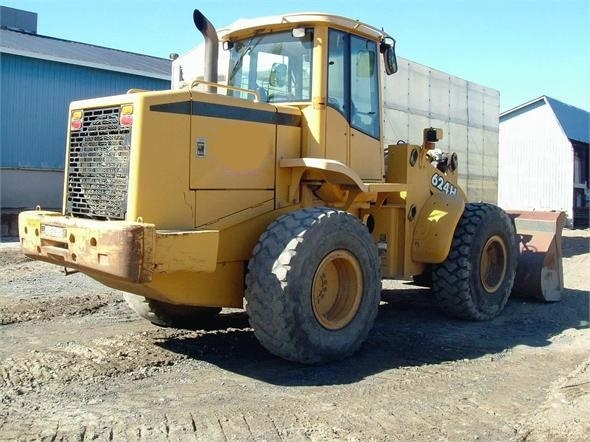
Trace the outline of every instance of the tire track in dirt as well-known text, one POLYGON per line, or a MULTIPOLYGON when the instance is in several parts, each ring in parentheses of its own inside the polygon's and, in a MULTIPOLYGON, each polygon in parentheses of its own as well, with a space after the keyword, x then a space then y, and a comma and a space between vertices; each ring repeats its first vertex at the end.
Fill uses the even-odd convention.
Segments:
POLYGON ((59 343, 44 351, 32 350, 28 353, 6 358, 0 362, 0 393, 8 403, 14 398, 30 392, 41 393, 45 391, 59 391, 67 389, 71 384, 95 384, 125 375, 133 380, 142 379, 163 371, 188 357, 183 355, 166 351, 153 345, 154 341, 164 339, 170 335, 164 330, 154 329, 149 331, 114 337, 99 338, 83 343, 68 341, 59 343))
MULTIPOLYGON (((18 440, 111 440, 144 441, 167 440, 228 441, 253 441, 264 440, 269 442, 291 440, 327 440, 339 434, 338 430, 324 424, 316 425, 307 414, 295 414, 279 417, 280 423, 277 424, 272 416, 264 413, 238 412, 234 414, 216 414, 192 412, 177 413, 173 417, 169 417, 168 413, 156 412, 148 414, 98 417, 88 412, 83 421, 63 419, 32 423, 26 431, 19 433, 18 440)), ((9 425, 2 429, 4 435, 10 437, 14 430, 9 425)))
POLYGON ((0 268, 0 306, 18 314, 21 302, 47 301, 45 316, 18 321, 0 327, 0 440, 119 440, 140 441, 181 440, 221 441, 232 440, 401 440, 551 440, 586 441, 589 397, 587 371, 580 363, 587 359, 590 335, 583 325, 588 308, 586 255, 581 240, 567 250, 571 257, 565 259, 567 290, 561 303, 545 305, 531 301, 511 300, 504 315, 489 323, 467 323, 445 319, 433 306, 426 293, 418 295, 402 284, 390 287, 374 330, 360 352, 347 360, 321 367, 303 367, 273 358, 258 345, 242 314, 232 319, 223 316, 217 329, 190 331, 157 328, 136 318, 117 297, 109 297, 109 290, 78 274, 65 278, 51 266, 18 258, 16 264, 0 255, 7 267, 0 268), (95 309, 83 309, 105 299, 106 304, 95 309), (68 306, 75 313, 58 313, 68 306))
POLYGON ((586 440, 590 432, 590 358, 587 359, 567 375, 556 381, 551 387, 545 403, 540 406, 536 413, 528 417, 519 427, 516 440, 523 441, 553 442, 558 440, 571 441, 586 440))
POLYGON ((53 299, 39 298, 25 298, 11 299, 9 303, 4 300, 0 300, 0 325, 6 325, 30 321, 48 321, 60 317, 67 316, 71 317, 84 316, 96 313, 100 310, 108 307, 110 303, 117 302, 111 295, 83 295, 79 296, 73 296, 66 298, 53 299))

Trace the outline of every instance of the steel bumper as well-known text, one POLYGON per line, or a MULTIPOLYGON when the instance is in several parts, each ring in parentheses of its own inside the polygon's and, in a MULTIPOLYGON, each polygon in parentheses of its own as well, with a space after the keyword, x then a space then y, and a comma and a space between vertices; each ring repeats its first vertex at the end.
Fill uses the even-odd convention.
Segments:
POLYGON ((202 231, 184 230, 180 231, 158 230, 153 224, 122 221, 99 221, 68 217, 56 212, 38 211, 26 211, 19 214, 19 234, 23 253, 29 257, 84 272, 93 276, 101 275, 134 283, 147 283, 151 281, 154 273, 170 273, 178 271, 193 271, 214 272, 216 267, 219 231, 202 231))

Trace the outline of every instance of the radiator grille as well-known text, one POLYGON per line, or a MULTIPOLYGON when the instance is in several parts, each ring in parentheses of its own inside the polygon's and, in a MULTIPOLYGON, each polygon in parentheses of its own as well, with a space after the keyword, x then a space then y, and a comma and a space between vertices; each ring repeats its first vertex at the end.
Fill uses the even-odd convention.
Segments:
POLYGON ((71 215, 87 218, 105 220, 120 220, 125 219, 128 193, 128 180, 131 138, 131 128, 120 126, 119 119, 120 107, 85 110, 83 117, 83 125, 80 131, 71 131, 69 143, 69 163, 67 201, 67 210, 71 215))

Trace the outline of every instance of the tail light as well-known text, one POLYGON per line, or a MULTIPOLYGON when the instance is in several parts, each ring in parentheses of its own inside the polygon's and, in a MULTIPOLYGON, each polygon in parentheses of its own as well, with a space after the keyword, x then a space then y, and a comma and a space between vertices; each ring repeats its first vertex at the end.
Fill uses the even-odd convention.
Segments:
POLYGON ((70 121, 70 130, 73 131, 78 131, 82 129, 83 123, 83 111, 81 110, 75 110, 71 112, 70 121))
POLYGON ((133 105, 123 105, 122 107, 121 105, 120 118, 120 125, 123 127, 129 127, 133 125, 133 105))

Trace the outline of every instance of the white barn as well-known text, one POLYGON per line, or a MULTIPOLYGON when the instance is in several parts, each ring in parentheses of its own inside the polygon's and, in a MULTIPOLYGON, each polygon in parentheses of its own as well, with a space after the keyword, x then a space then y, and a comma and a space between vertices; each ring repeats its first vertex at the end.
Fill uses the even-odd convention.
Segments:
POLYGON ((560 210, 566 212, 569 225, 576 227, 588 227, 590 190, 589 185, 590 168, 589 163, 590 121, 590 113, 546 96, 543 96, 500 114, 498 190, 498 204, 505 209, 532 210, 560 210))

